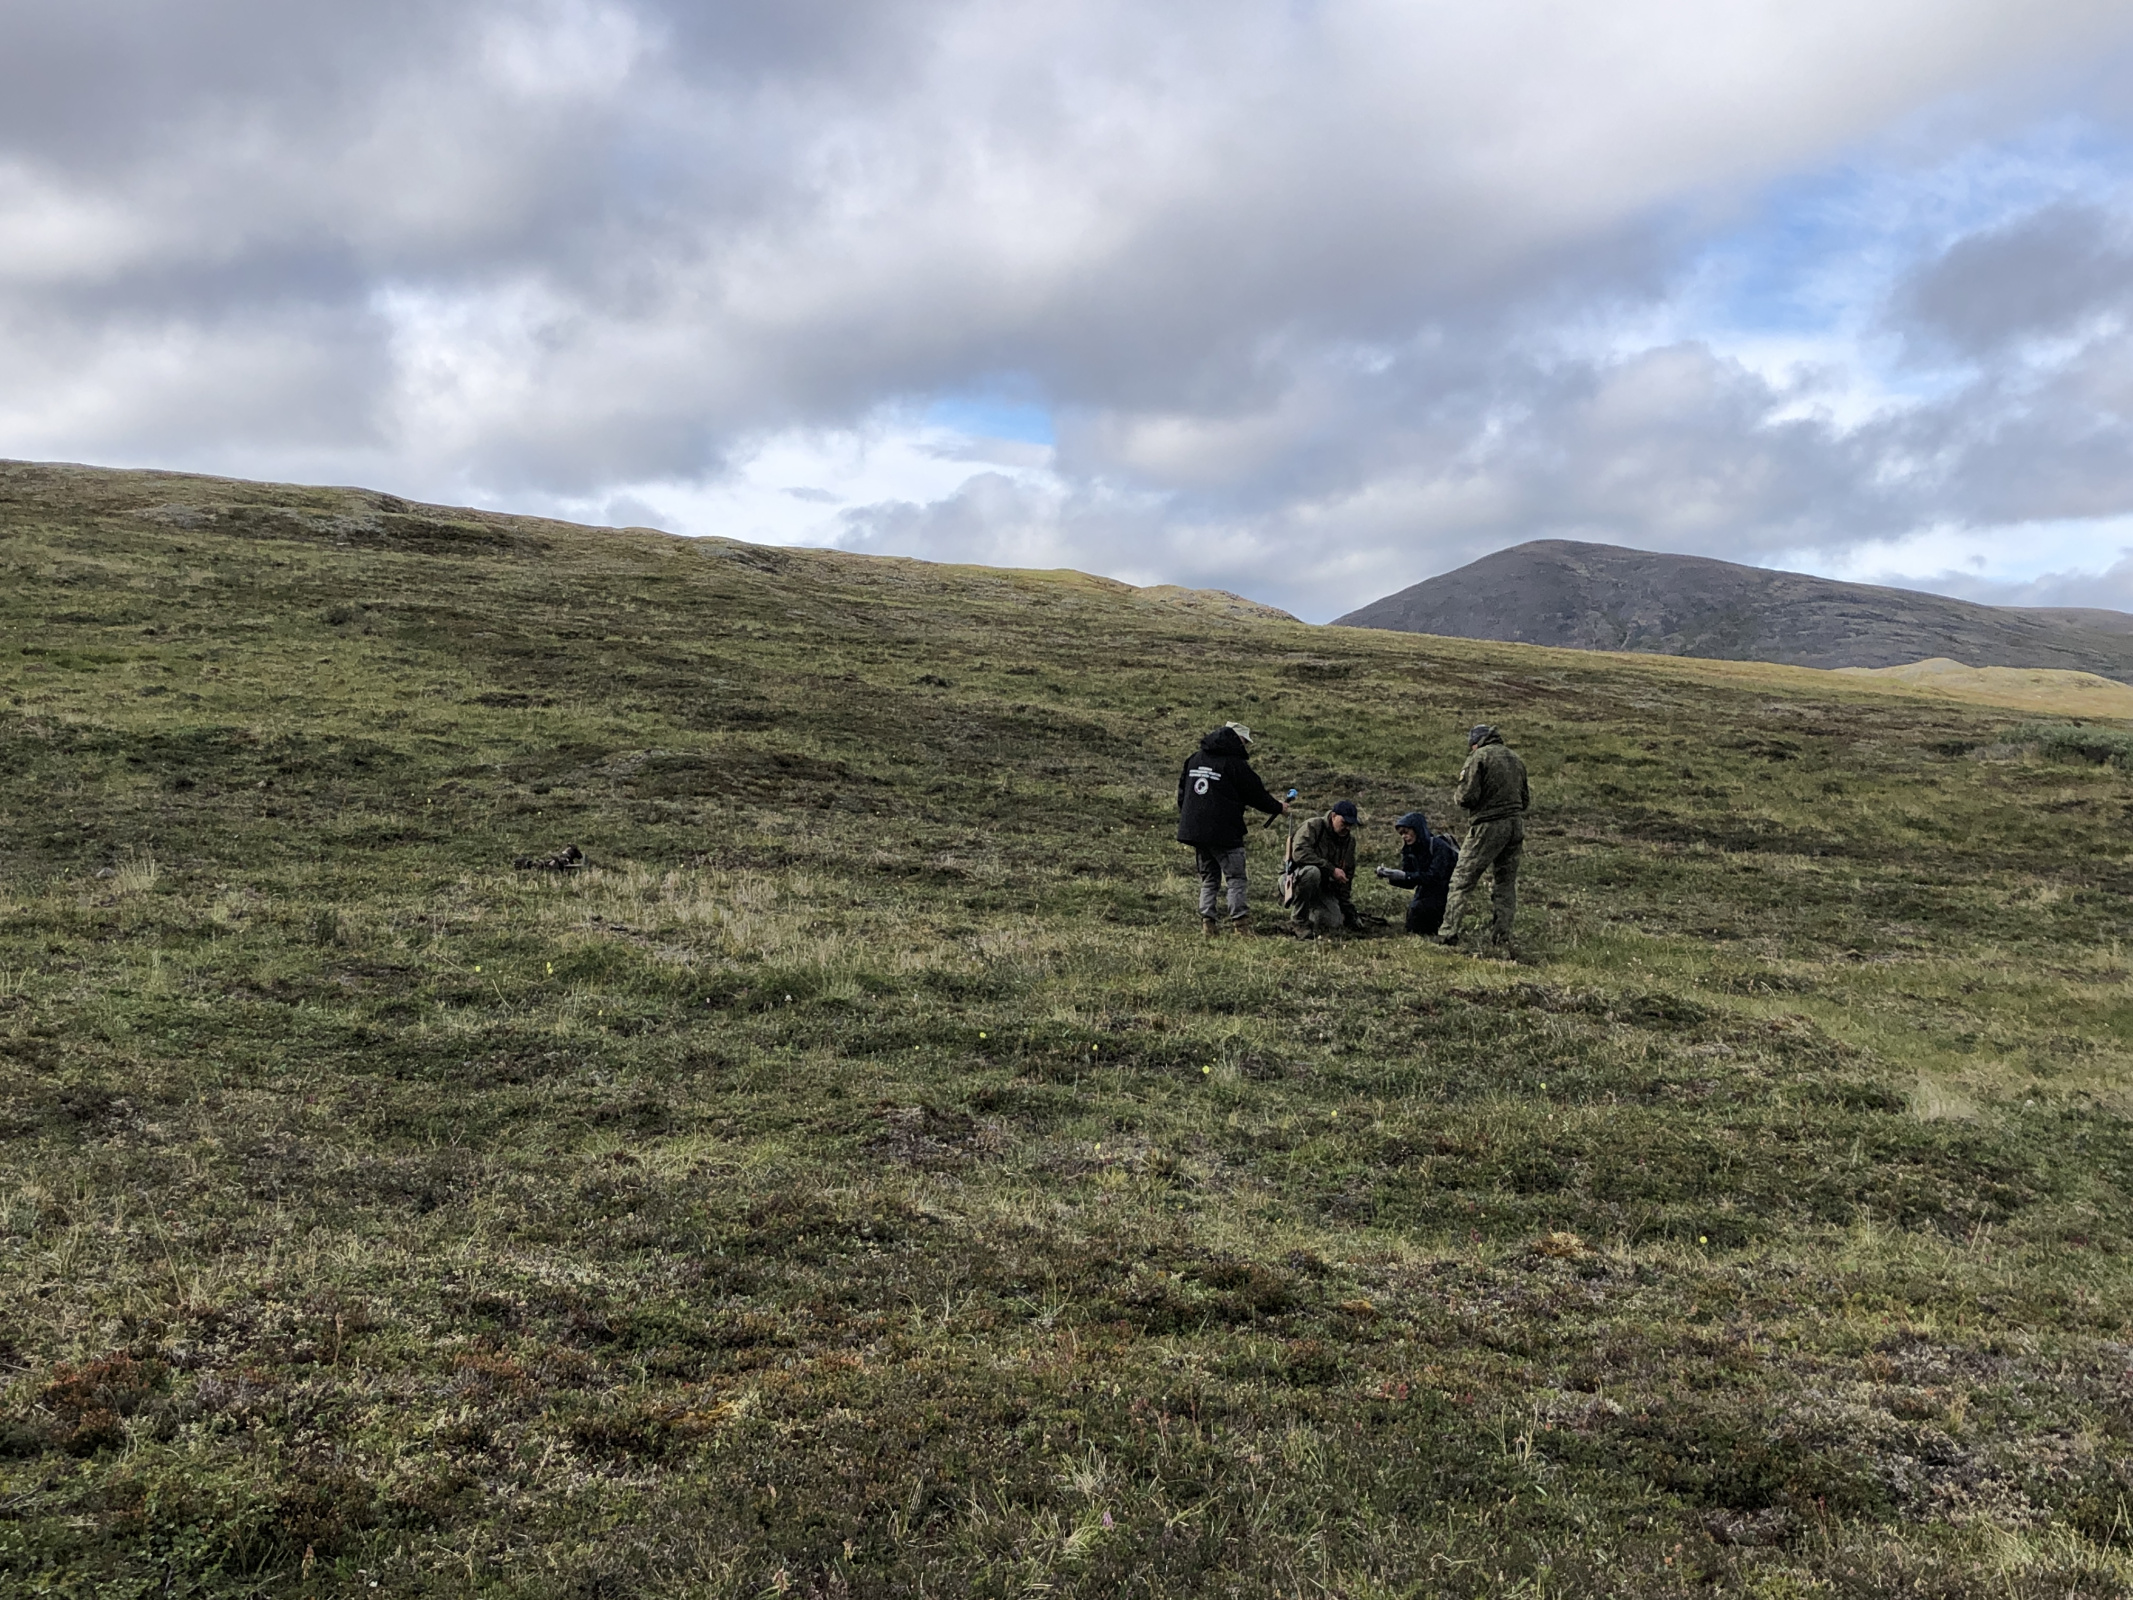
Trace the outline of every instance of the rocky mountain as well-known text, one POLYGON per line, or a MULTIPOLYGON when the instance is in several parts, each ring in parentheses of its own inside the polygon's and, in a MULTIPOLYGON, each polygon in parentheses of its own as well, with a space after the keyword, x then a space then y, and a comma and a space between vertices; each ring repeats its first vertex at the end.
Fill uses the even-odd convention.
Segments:
POLYGON ((2133 635, 2133 613, 2095 608, 2053 607, 2022 607, 2018 608, 2004 608, 2016 614, 2036 618, 2055 625, 2091 629, 2108 633, 2133 635))
POLYGON ((2133 614, 2094 609, 1997 607, 1907 590, 1843 582, 1715 560, 1550 539, 1522 544, 1392 594, 1335 620, 1341 625, 1579 648, 1774 662, 1815 667, 1887 667, 1943 656, 1967 665, 2080 670, 2133 683, 2133 614))

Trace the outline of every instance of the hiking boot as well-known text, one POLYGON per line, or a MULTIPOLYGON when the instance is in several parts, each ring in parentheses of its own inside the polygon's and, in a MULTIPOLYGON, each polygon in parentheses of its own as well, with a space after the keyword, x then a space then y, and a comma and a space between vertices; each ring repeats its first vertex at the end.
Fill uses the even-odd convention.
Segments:
POLYGON ((1203 936, 1211 938, 1218 933, 1218 925, 1214 917, 1204 917, 1200 920, 1203 936))
POLYGON ((1431 936, 1431 942, 1438 946, 1446 948, 1457 948, 1459 941, 1459 936, 1455 934, 1448 935, 1439 933, 1431 936))
POLYGON ((1247 913, 1239 913, 1231 915, 1228 919, 1229 930, 1236 935, 1250 935, 1253 931, 1251 920, 1247 913))

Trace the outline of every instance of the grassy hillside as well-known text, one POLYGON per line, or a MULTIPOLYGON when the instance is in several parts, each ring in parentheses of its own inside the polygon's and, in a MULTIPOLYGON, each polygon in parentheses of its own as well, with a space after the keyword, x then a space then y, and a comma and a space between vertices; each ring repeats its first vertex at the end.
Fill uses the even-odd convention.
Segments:
POLYGON ((1971 667, 1940 657, 1896 667, 1836 669, 1847 673, 1866 674, 1971 701, 2038 711, 2056 716, 2121 722, 2133 719, 2133 685, 2089 673, 2003 667, 1971 667))
POLYGON ((2123 1594, 2133 1573, 2127 1239, 2133 775, 1994 711, 1833 678, 1305 626, 1168 603, 1098 582, 675 541, 411 507, 370 495, 11 466, 0 481, 0 1591, 108 1595, 688 1595, 2123 1594), (1469 721, 1502 723, 1535 777, 1521 960, 1487 962, 1390 935, 1339 945, 1198 936, 1170 792, 1197 732, 1228 715, 1263 729, 1261 770, 1318 802, 1355 793, 1378 861, 1398 809, 1441 811, 1469 721), (512 858, 573 844, 589 871, 513 871, 512 858))

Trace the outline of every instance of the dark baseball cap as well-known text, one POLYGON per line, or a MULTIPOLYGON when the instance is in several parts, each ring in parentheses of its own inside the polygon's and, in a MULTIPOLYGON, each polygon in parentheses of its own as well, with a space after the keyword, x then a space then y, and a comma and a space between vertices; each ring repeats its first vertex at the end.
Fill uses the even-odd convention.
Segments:
POLYGON ((1330 809, 1330 814, 1336 814, 1342 816, 1352 824, 1357 824, 1359 816, 1358 809, 1354 802, 1346 799, 1335 802, 1330 809))

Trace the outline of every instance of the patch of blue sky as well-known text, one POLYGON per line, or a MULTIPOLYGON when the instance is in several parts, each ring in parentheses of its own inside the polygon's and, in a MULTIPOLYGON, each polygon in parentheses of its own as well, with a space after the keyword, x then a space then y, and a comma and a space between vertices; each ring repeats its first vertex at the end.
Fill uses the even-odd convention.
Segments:
POLYGON ((1895 279, 1965 235, 2000 226, 2051 204, 2075 201, 2114 207, 2126 202, 2129 147, 2124 138, 2090 123, 2059 117, 2010 140, 1972 145, 1926 168, 1900 161, 1888 150, 1855 153, 1842 162, 1772 184, 1746 222, 1707 244, 1695 269, 1708 295, 1706 310, 1726 326, 1775 332, 1815 330, 1872 317, 1895 279))
POLYGON ((1033 401, 983 392, 939 395, 926 404, 922 416, 925 425, 980 440, 998 440, 1052 447, 1057 444, 1051 408, 1033 401))
POLYGON ((1617 357, 1662 343, 1693 340, 1756 371, 1842 424, 1944 397, 1970 379, 1968 371, 1923 365, 1912 358, 1890 313, 1902 281, 1966 235, 2006 225, 2048 206, 2072 202, 2133 213, 2133 146, 2121 131, 2082 118, 2054 117, 1997 141, 1976 141, 1928 163, 1917 158, 1915 142, 1888 141, 1772 183, 1690 254, 1660 301, 1622 313, 1602 336, 1617 357))

